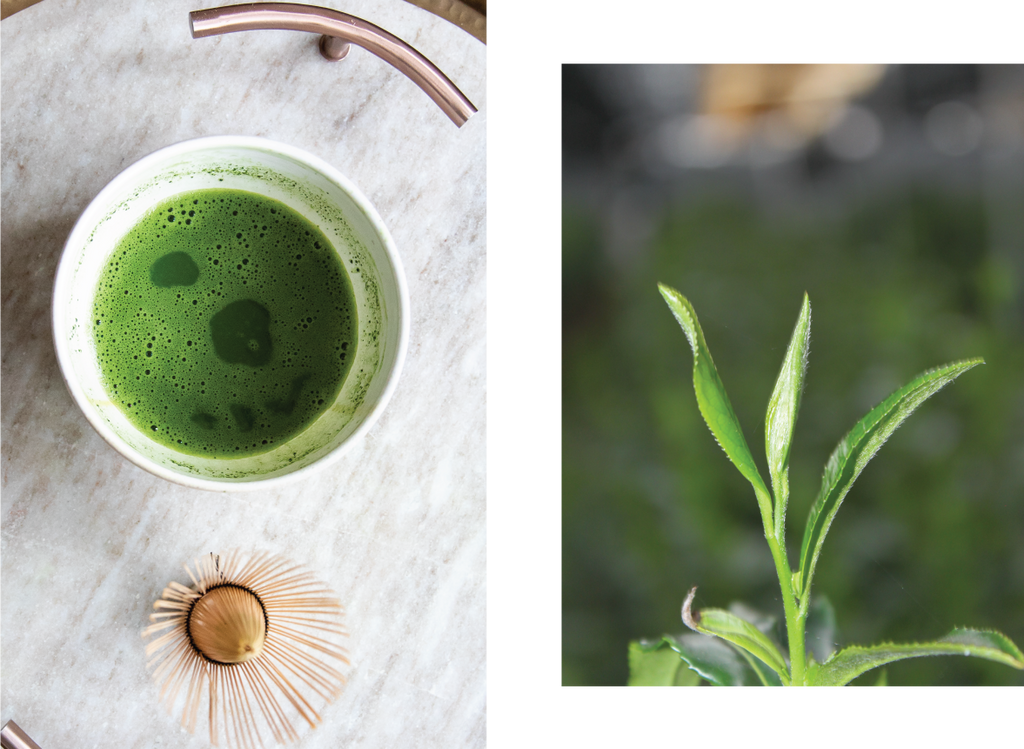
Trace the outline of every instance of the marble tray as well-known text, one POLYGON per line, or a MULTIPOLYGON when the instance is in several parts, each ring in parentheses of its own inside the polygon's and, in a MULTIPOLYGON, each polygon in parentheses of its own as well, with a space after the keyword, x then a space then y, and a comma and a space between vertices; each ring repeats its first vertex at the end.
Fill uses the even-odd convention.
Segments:
POLYGON ((444 71, 482 111, 459 130, 417 87, 390 66, 358 48, 343 62, 329 65, 316 54, 317 37, 297 32, 260 30, 192 41, 186 15, 199 5, 181 0, 112 0, 102 3, 48 0, 5 19, 2 25, 2 430, 2 586, 0 723, 12 718, 43 747, 207 747, 205 735, 190 736, 159 708, 139 637, 153 603, 169 580, 187 581, 180 565, 199 554, 233 547, 266 549, 304 562, 332 585, 346 604, 353 664, 349 687, 324 713, 324 724, 301 740, 303 747, 483 747, 485 736, 485 46, 432 13, 398 0, 320 3, 370 20, 412 44, 444 71), (405 265, 412 307, 411 339, 404 373, 387 411, 363 441, 329 470, 286 489, 231 495, 186 489, 148 475, 119 456, 93 432, 66 392, 54 357, 49 314, 54 272, 62 245, 77 216, 104 184, 131 162, 167 144, 214 133, 258 135, 298 146, 330 162, 361 188, 389 226, 405 265))

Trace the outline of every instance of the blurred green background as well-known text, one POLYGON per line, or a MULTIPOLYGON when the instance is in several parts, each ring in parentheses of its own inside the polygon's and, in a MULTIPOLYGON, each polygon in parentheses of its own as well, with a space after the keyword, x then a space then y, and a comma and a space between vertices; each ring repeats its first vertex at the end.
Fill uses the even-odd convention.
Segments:
MULTIPOLYGON (((831 66, 564 66, 563 71, 563 685, 624 685, 629 640, 685 631, 678 612, 688 588, 699 584, 697 606, 725 607, 737 599, 783 618, 778 586, 752 490, 719 449, 697 410, 691 378, 692 353, 655 286, 660 280, 688 296, 765 480, 764 411, 806 290, 813 306, 809 368, 791 456, 788 547, 795 563, 807 513, 819 487, 822 467, 839 439, 875 404, 921 371, 956 359, 983 356, 988 364, 971 370, 924 404, 877 454, 848 495, 828 535, 813 583, 835 606, 840 645, 933 639, 958 626, 998 629, 1024 648, 1024 69, 1014 66, 911 66, 839 71, 831 66)), ((1023 685, 1023 672, 974 658, 935 657, 890 664, 890 685, 1023 685)))

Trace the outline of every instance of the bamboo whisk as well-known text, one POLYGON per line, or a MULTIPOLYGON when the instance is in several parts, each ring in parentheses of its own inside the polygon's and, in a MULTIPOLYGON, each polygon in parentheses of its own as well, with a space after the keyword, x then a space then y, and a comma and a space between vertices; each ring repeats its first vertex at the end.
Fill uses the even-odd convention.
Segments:
POLYGON ((266 553, 256 553, 243 563, 235 550, 222 558, 214 554, 195 560, 195 575, 186 563, 185 569, 193 583, 190 588, 173 581, 164 589, 142 637, 161 635, 146 644, 147 667, 156 666, 152 676, 160 686, 160 699, 172 713, 184 688, 181 725, 194 734, 205 692, 211 744, 218 746, 222 736, 229 746, 248 747, 262 746, 264 735, 282 744, 298 739, 296 724, 315 728, 322 720, 313 703, 321 706, 340 696, 346 680, 343 668, 349 665, 347 650, 339 643, 348 635, 342 624, 343 609, 331 591, 300 566, 266 553))

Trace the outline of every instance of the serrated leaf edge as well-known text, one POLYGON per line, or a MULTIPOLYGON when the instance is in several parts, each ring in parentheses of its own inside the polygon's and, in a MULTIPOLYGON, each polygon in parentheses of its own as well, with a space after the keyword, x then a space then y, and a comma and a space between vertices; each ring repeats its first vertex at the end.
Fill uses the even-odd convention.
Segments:
MULTIPOLYGON (((888 647, 920 647, 924 648, 939 645, 962 647, 964 656, 983 658, 1019 669, 1024 671, 1024 655, 1011 639, 997 630, 956 627, 948 634, 935 640, 924 642, 898 642, 887 641, 871 645, 851 645, 836 652, 816 669, 818 678, 832 664, 844 654, 856 651, 867 653, 873 650, 882 650, 888 647), (1012 655, 994 647, 955 643, 948 640, 958 633, 981 634, 993 634, 1004 640, 1014 651, 1012 655), (970 652, 973 651, 987 651, 1013 658, 1015 663, 1007 663, 1004 659, 990 656, 983 652, 970 652)), ((854 674, 838 685, 844 685, 861 675, 871 670, 901 660, 918 657, 955 656, 961 654, 956 652, 914 653, 914 652, 898 654, 892 658, 887 658, 854 674)))
MULTIPOLYGON (((824 508, 825 500, 838 485, 851 455, 865 439, 870 439, 871 432, 918 386, 933 377, 936 373, 955 374, 926 395, 919 405, 940 391, 962 374, 985 361, 982 357, 976 357, 952 362, 925 370, 891 393, 862 418, 867 417, 899 392, 907 390, 903 397, 895 399, 888 409, 879 412, 874 420, 864 427, 861 439, 854 445, 848 445, 848 439, 861 425, 861 419, 845 434, 831 454, 823 471, 821 491, 810 509, 802 543, 798 570, 795 574, 796 593, 804 601, 810 589, 810 584, 822 546, 837 512, 843 501, 864 468, 888 439, 882 441, 869 453, 865 453, 858 457, 854 467, 853 477, 846 485, 846 489, 836 498, 827 514, 817 541, 812 550, 808 544, 808 534, 822 511, 814 512, 820 504, 824 508), (807 552, 811 554, 810 563, 804 563, 807 552), (825 483, 830 475, 832 480, 825 483)), ((910 416, 912 412, 892 428, 890 435, 910 416)))
POLYGON ((811 322, 811 307, 808 294, 805 292, 796 324, 794 328, 778 375, 769 400, 765 418, 765 451, 774 498, 774 527, 780 538, 785 525, 785 517, 789 494, 788 473, 789 455, 802 396, 808 363, 811 322))
POLYGON ((771 495, 760 474, 730 399, 712 358, 694 309, 688 299, 677 290, 659 282, 658 288, 671 313, 685 333, 694 357, 692 377, 699 412, 716 442, 729 460, 753 487, 767 532, 771 532, 773 528, 771 495), (711 402, 704 390, 708 386, 720 396, 725 411, 722 415, 731 426, 738 438, 732 455, 722 442, 709 416, 707 408, 711 402), (708 377, 698 377, 701 366, 701 350, 707 362, 707 375, 714 380, 713 384, 705 382, 708 377))
MULTIPOLYGON (((695 661, 692 655, 681 648, 682 644, 676 640, 681 639, 683 635, 671 636, 666 635, 661 638, 681 659, 689 669, 714 686, 743 686, 742 679, 750 670, 746 663, 738 657, 737 649, 729 642, 722 640, 721 644, 725 651, 729 652, 731 656, 736 657, 735 663, 743 673, 730 675, 742 677, 740 683, 722 682, 716 679, 714 673, 701 667, 698 661, 695 661)), ((717 642, 722 639, 698 631, 697 635, 717 642)), ((730 673, 726 667, 725 672, 730 673)))

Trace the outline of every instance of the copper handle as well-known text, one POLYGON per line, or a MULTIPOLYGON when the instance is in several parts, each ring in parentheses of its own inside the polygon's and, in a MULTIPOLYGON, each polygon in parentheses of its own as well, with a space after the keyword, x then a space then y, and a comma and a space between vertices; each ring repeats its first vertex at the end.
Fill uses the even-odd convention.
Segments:
POLYGON ((41 749, 13 720, 9 720, 0 731, 0 745, 5 749, 41 749))
POLYGON ((411 46, 378 26, 361 19, 333 9, 300 4, 268 2, 240 4, 189 12, 192 37, 197 38, 239 31, 265 29, 302 31, 321 34, 320 53, 329 60, 340 60, 347 55, 350 43, 366 49, 392 65, 424 90, 459 128, 478 110, 437 67, 411 46))

